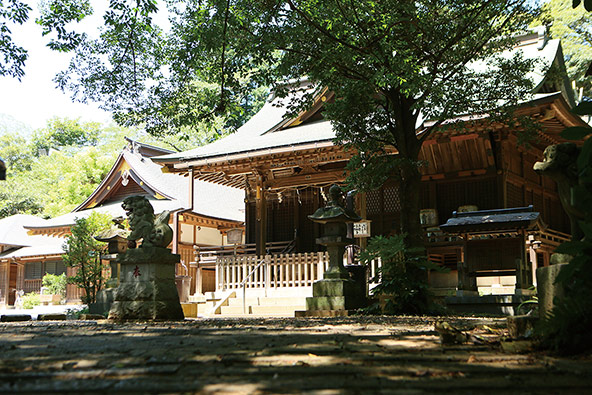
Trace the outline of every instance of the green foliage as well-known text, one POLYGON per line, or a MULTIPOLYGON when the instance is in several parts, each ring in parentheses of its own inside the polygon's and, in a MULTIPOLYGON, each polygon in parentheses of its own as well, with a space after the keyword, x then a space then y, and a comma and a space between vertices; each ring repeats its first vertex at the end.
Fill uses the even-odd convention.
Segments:
POLYGON ((432 263, 425 256, 425 250, 419 250, 415 248, 406 248, 405 243, 405 234, 387 237, 379 236, 370 239, 366 250, 361 251, 359 259, 361 263, 368 264, 373 260, 381 259, 382 265, 378 275, 379 284, 373 289, 374 295, 387 295, 392 297, 388 299, 384 312, 390 314, 418 314, 427 313, 431 308, 428 287, 426 280, 428 270, 442 270, 439 266, 432 263))
MULTIPOLYGON (((171 143, 158 140, 137 129, 132 129, 62 118, 53 118, 44 129, 35 131, 32 137, 27 138, 8 132, 0 135, 0 157, 4 158, 8 165, 8 179, 0 184, 0 218, 20 213, 41 215, 51 217, 67 213, 84 201, 95 189, 106 175, 125 143, 124 137, 171 149, 171 143), (39 155, 39 149, 44 149, 48 155, 39 155)), ((174 145, 192 144, 196 139, 186 142, 180 142, 173 138, 169 138, 174 145)))
POLYGON ((65 266, 76 268, 76 274, 68 278, 68 282, 76 285, 84 290, 85 294, 82 299, 84 303, 92 303, 96 301, 96 295, 104 286, 106 279, 103 275, 103 271, 105 267, 100 258, 105 249, 105 245, 95 240, 94 236, 111 226, 111 219, 108 215, 97 213, 92 213, 89 217, 76 219, 76 223, 71 229, 72 235, 67 238, 64 247, 65 254, 63 256, 65 266))
POLYGON ((35 292, 31 292, 26 294, 22 297, 23 304, 23 308, 26 309, 32 309, 36 306, 40 305, 41 303, 39 294, 35 292))
MULTIPOLYGON (((572 260, 560 272, 556 280, 564 289, 564 298, 554 300, 554 308, 537 329, 541 336, 543 345, 561 353, 577 353, 592 349, 592 339, 589 332, 592 327, 592 300, 589 294, 592 287, 592 180, 590 176, 592 172, 591 139, 587 139, 578 158, 578 170, 580 185, 571 190, 573 202, 585 215, 585 220, 579 221, 585 237, 581 240, 574 240, 562 244, 556 249, 557 253, 569 254, 573 256, 572 260)), ((567 128, 561 135, 567 139, 580 139, 592 133, 592 128, 567 128), (583 129, 587 129, 588 133, 584 133, 583 129)), ((581 114, 592 114, 590 103, 584 102, 577 106, 574 112, 581 114)))
POLYGON ((0 156, 5 162, 7 166, 7 177, 9 178, 15 174, 18 173, 30 170, 34 161, 34 157, 31 152, 27 139, 17 133, 8 132, 0 135, 0 156))
POLYGON ((55 117, 47 122, 47 127, 34 132, 33 139, 33 147, 37 155, 40 150, 44 150, 46 154, 52 149, 77 148, 85 146, 94 146, 98 143, 101 124, 94 122, 87 122, 81 123, 79 119, 59 118, 55 117))
POLYGON ((42 286, 47 288, 47 292, 50 294, 60 295, 65 298, 66 292, 67 278, 65 273, 61 274, 62 275, 57 275, 46 273, 42 280, 42 286))
POLYGON ((28 55, 25 49, 15 44, 12 39, 10 27, 11 24, 17 24, 22 25, 28 18, 28 14, 31 9, 27 4, 18 0, 9 0, 5 1, 0 1, 0 76, 11 76, 20 79, 24 76, 24 65, 28 55))
POLYGON ((569 78, 575 82, 581 96, 590 97, 592 94, 592 77, 586 76, 586 72, 592 61, 592 21, 587 11, 588 5, 584 4, 586 8, 582 7, 572 7, 569 1, 561 0, 549 0, 542 5, 540 17, 536 18, 532 25, 544 25, 548 26, 551 37, 557 39, 561 39, 562 46, 565 58, 567 71, 569 78))

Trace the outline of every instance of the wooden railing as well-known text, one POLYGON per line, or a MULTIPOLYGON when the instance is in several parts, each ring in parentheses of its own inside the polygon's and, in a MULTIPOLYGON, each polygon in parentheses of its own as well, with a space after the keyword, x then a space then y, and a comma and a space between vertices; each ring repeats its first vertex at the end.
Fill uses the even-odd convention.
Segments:
POLYGON ((41 288, 42 284, 42 279, 24 279, 24 284, 23 289, 26 295, 26 293, 34 292, 39 293, 40 293, 41 288))
POLYGON ((567 234, 557 231, 550 229, 545 229, 547 230, 536 232, 536 238, 541 241, 545 243, 555 247, 562 243, 571 240, 571 235, 567 234))
MULTIPOLYGON (((251 243, 249 244, 230 245, 212 246, 194 246, 195 255, 199 257, 199 262, 204 263, 214 263, 218 257, 222 257, 238 255, 254 255, 256 252, 256 244, 251 243)), ((268 254, 273 255, 290 253, 293 249, 295 242, 294 240, 287 240, 289 241, 271 242, 266 243, 266 250, 268 254)))
POLYGON ((285 254, 277 255, 267 255, 260 257, 255 255, 219 257, 216 262, 216 290, 240 289, 242 282, 245 288, 268 288, 310 287, 314 281, 321 279, 328 264, 328 255, 325 251, 318 253, 285 254))

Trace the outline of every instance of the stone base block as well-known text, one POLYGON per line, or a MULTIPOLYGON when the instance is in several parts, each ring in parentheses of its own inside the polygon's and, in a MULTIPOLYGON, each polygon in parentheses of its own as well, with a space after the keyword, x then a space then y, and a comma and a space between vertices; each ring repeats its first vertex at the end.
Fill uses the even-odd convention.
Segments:
POLYGON ((66 314, 60 313, 54 313, 52 314, 39 314, 37 318, 38 321, 61 320, 66 320, 67 318, 66 314))
POLYGON ((359 293, 355 283, 351 280, 337 279, 323 279, 325 280, 320 280, 313 283, 313 297, 330 296, 357 296, 359 293))
POLYGON ((351 280, 347 279, 324 279, 313 283, 313 297, 306 298, 306 305, 307 311, 334 310, 353 310, 364 306, 367 302, 366 297, 359 287, 351 280))
POLYGON ((1 315, 0 318, 0 322, 15 322, 28 321, 32 320, 32 319, 31 315, 25 314, 18 314, 14 315, 1 315))
MULTIPOLYGON (((140 263, 127 261, 121 264, 121 283, 114 293, 114 300, 109 311, 109 319, 120 320, 129 320, 142 319, 151 320, 155 319, 162 320, 184 320, 183 310, 180 303, 175 278, 175 264, 165 262, 170 258, 160 259, 155 263, 140 263)), ((153 250, 162 255, 162 248, 149 248, 142 251, 132 253, 132 261, 153 250)), ((128 258, 131 250, 127 250, 128 258)))
POLYGON ((115 301, 132 301, 175 300, 179 301, 176 284, 175 284, 174 279, 167 281, 163 280, 155 281, 144 281, 122 282, 118 288, 116 289, 114 297, 115 301))
MULTIPOLYGON (((549 266, 537 268, 536 272, 539 313, 539 317, 543 319, 550 313, 554 306, 553 302, 556 297, 561 298, 564 294, 564 288, 562 284, 555 284, 555 280, 561 271, 567 264, 557 264, 549 266)), ((560 254, 553 254, 553 256, 559 255, 564 256, 560 254)))
POLYGON ((185 318, 180 303, 178 301, 115 301, 110 310, 108 318, 114 320, 132 320, 136 319, 143 320, 181 320, 185 318))

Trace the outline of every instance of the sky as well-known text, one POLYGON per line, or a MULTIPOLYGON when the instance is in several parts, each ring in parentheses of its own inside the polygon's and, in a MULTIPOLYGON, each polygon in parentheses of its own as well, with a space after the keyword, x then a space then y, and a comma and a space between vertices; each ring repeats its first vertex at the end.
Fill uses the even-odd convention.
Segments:
MULTIPOLYGON (((16 25, 12 28, 13 38, 16 43, 28 50, 29 57, 25 67, 25 75, 20 82, 16 78, 0 77, 0 113, 9 116, 33 129, 44 127, 47 121, 55 116, 61 117, 78 118, 84 121, 110 122, 111 118, 110 114, 99 109, 97 105, 91 104, 72 103, 68 93, 55 88, 55 84, 52 80, 57 72, 66 69, 71 58, 71 54, 63 54, 52 51, 44 45, 49 40, 41 35, 41 27, 33 23, 38 14, 36 8, 37 1, 27 1, 34 10, 30 13, 29 20, 23 25, 16 25)), ((101 19, 102 13, 98 13, 97 19, 82 22, 90 29, 95 28, 94 24, 101 19)), ((2 119, 8 119, 5 115, 2 119)))

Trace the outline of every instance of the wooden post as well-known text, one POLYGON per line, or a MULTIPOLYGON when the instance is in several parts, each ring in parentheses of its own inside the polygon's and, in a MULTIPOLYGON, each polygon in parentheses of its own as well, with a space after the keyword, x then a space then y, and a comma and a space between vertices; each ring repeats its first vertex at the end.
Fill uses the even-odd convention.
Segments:
POLYGON ((526 238, 526 234, 524 230, 520 230, 519 234, 520 244, 520 257, 516 261, 516 283, 515 288, 517 293, 521 291, 518 290, 527 289, 531 285, 529 279, 530 281, 527 271, 526 238))
POLYGON ((531 265, 532 275, 532 284, 536 285, 537 281, 536 280, 536 270, 538 266, 537 257, 536 251, 533 246, 532 243, 529 243, 529 252, 531 265))
POLYGON ((262 174, 258 173, 257 175, 256 194, 256 252, 257 256, 262 257, 266 255, 267 218, 267 209, 266 196, 264 184, 264 178, 262 174))
POLYGON ((195 183, 194 176, 194 168, 190 166, 189 171, 189 186, 188 190, 189 194, 188 196, 189 202, 189 209, 192 210, 194 209, 194 196, 195 192, 194 183, 195 183))

